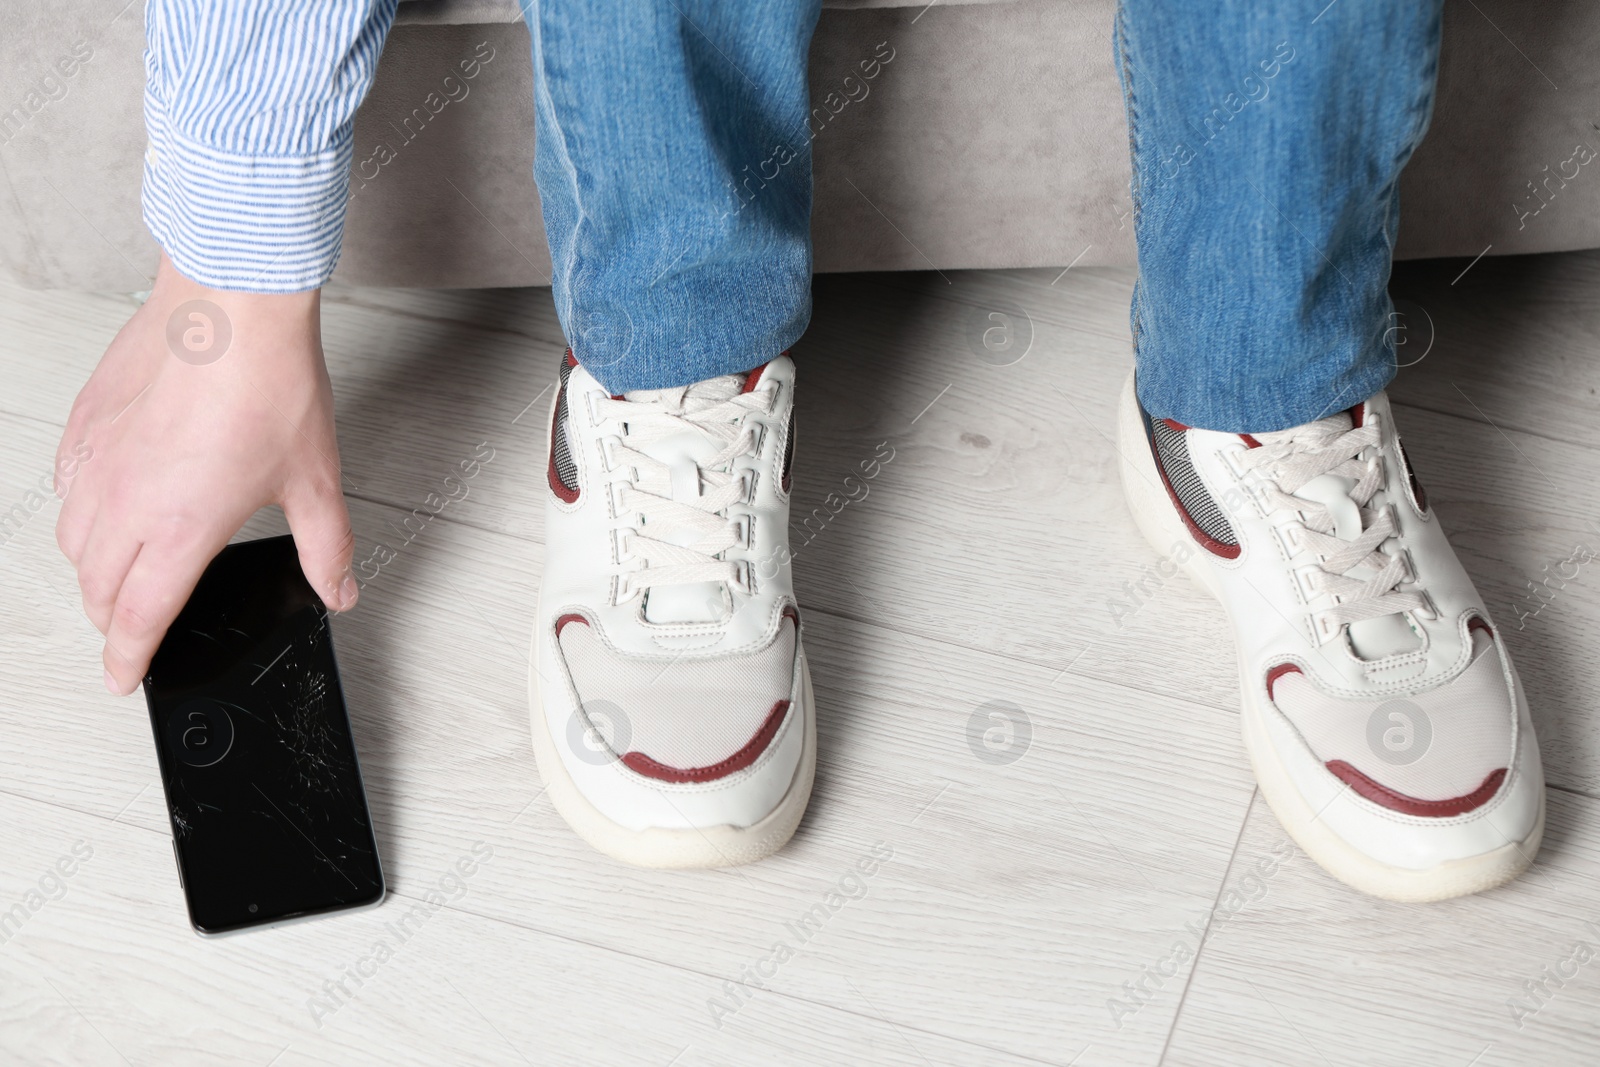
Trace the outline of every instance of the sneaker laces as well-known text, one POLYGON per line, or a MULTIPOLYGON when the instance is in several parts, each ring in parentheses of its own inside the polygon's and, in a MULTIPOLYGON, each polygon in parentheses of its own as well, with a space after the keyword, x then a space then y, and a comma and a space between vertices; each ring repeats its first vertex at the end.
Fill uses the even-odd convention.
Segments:
POLYGON ((637 565, 622 571, 616 599, 620 603, 651 587, 719 581, 745 589, 739 563, 720 558, 725 551, 744 542, 742 524, 726 514, 729 507, 744 500, 749 486, 746 474, 732 466, 737 457, 756 454, 760 439, 758 426, 744 417, 751 412, 771 413, 777 393, 768 387, 744 393, 745 375, 726 375, 679 388, 634 391, 622 399, 608 397, 594 401, 598 418, 616 420, 621 431, 605 441, 609 469, 604 482, 621 484, 617 496, 621 514, 633 520, 624 529, 620 549, 624 560, 637 565), (715 450, 701 460, 691 457, 690 435, 715 450), (670 464, 652 453, 652 446, 670 442, 670 447, 658 450, 675 456, 670 464))
POLYGON ((1282 509, 1301 513, 1304 530, 1301 543, 1319 558, 1316 568, 1308 570, 1307 586, 1312 595, 1325 594, 1333 599, 1332 606, 1312 613, 1319 645, 1331 639, 1346 625, 1393 614, 1429 609, 1427 600, 1418 592, 1401 591, 1400 584, 1415 580, 1403 555, 1383 552, 1383 545, 1397 534, 1392 504, 1374 505, 1373 496, 1385 486, 1381 455, 1374 451, 1381 438, 1373 415, 1361 427, 1351 428, 1349 416, 1342 414, 1286 430, 1252 435, 1261 445, 1235 455, 1242 470, 1260 475, 1250 489, 1270 512, 1282 509), (1335 535, 1335 519, 1327 505, 1294 494, 1322 475, 1333 475, 1353 481, 1346 493, 1358 510, 1361 531, 1349 540, 1335 535))

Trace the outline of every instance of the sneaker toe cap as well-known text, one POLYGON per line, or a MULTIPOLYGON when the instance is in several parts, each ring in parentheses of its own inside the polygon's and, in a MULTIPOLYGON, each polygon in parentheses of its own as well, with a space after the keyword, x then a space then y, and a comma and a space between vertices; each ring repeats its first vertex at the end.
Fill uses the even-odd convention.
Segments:
POLYGON ((796 681, 797 632, 789 618, 783 619, 773 639, 761 649, 716 657, 688 655, 645 658, 623 654, 606 643, 602 635, 581 616, 563 618, 556 639, 579 706, 569 741, 592 751, 603 750, 635 774, 657 782, 684 785, 719 783, 756 765, 773 746, 791 712, 796 681))
POLYGON ((1272 682, 1271 700, 1292 723, 1327 770, 1361 796, 1383 807, 1412 816, 1455 817, 1487 805, 1502 788, 1514 763, 1517 715, 1513 694, 1493 642, 1484 641, 1467 667, 1446 683, 1420 693, 1355 700, 1326 693, 1299 670, 1287 671, 1272 682))

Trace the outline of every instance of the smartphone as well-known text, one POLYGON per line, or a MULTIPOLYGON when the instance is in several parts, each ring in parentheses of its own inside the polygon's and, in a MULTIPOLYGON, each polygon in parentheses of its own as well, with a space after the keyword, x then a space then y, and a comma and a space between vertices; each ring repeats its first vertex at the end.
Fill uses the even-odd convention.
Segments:
POLYGON ((301 571, 291 536, 230 544, 209 566, 156 652, 144 685, 172 828, 174 850, 191 923, 199 934, 213 935, 378 904, 386 890, 335 656, 327 611, 301 571))

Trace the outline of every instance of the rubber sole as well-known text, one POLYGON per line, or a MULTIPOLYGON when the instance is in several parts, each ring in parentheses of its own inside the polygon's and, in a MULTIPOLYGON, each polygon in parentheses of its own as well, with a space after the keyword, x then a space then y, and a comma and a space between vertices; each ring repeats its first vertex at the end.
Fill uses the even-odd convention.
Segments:
MULTIPOLYGON (((1511 881, 1528 868, 1541 843, 1545 825, 1545 805, 1541 796, 1539 815, 1528 837, 1483 854, 1420 869, 1398 867, 1373 859, 1337 834, 1312 810, 1275 753, 1256 712, 1247 705, 1240 711, 1244 744, 1261 793, 1278 821, 1299 847, 1333 877, 1369 895, 1399 902, 1416 903, 1444 900, 1489 890, 1511 881)), ((1168 554, 1175 543, 1186 544, 1193 540, 1173 508, 1150 453, 1130 376, 1119 399, 1117 423, 1119 463, 1125 498, 1141 534, 1158 553, 1168 554)), ((1214 575, 1201 557, 1204 549, 1197 550, 1179 565, 1195 584, 1225 605, 1214 575)))
POLYGON ((1427 869, 1401 868, 1379 862, 1351 845, 1317 817, 1276 758, 1254 715, 1243 716, 1246 749, 1261 792, 1279 822, 1300 847, 1335 878, 1367 894, 1397 902, 1422 903, 1451 899, 1489 890, 1510 882, 1526 870, 1540 847, 1545 826, 1545 806, 1541 803, 1539 816, 1528 838, 1479 855, 1446 862, 1427 869))
POLYGON ((699 869, 735 866, 753 862, 773 854, 791 839, 805 813, 814 783, 817 750, 815 705, 808 665, 802 652, 802 683, 799 710, 804 718, 803 750, 790 786, 773 811, 747 828, 727 825, 698 828, 653 828, 634 830, 621 826, 596 809, 578 788, 565 767, 548 730, 536 670, 530 667, 529 680, 533 747, 539 772, 557 811, 580 838, 605 855, 636 866, 660 869, 699 869))

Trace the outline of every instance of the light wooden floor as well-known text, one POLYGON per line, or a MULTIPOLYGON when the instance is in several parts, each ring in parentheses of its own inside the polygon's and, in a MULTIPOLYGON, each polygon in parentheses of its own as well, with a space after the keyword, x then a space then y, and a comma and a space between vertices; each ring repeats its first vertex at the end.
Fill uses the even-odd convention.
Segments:
MULTIPOLYGON (((547 292, 334 291, 324 314, 360 556, 483 441, 495 452, 464 502, 449 507, 366 588, 359 611, 337 622, 337 639, 392 896, 380 910, 212 942, 196 938, 185 920, 144 705, 101 691, 98 643, 53 540, 53 500, 0 553, 0 912, 22 900, 74 846, 93 853, 0 949, 0 1061, 33 1064, 494 1064, 1279 1065, 1450 1067, 1600 1063, 1600 569, 1586 568, 1519 631, 1513 605, 1579 544, 1599 547, 1600 254, 1505 260, 1419 264, 1400 269, 1409 366, 1394 389, 1409 450, 1466 564, 1507 633, 1535 710, 1550 783, 1550 832, 1533 872, 1505 890, 1442 905, 1402 906, 1361 898, 1292 848, 1255 791, 1240 744, 1232 659, 1219 610, 1179 578, 1134 612, 1111 607, 1154 557, 1124 512, 1114 466, 1112 400, 1129 366, 1125 270, 821 277, 814 324, 795 354, 802 371, 797 515, 808 513, 884 441, 895 459, 800 552, 798 577, 822 721, 817 792, 797 838, 774 859, 736 871, 655 874, 596 855, 570 833, 542 794, 528 739, 524 652, 541 568, 544 410, 562 342, 547 292), (1015 366, 995 367, 968 343, 975 318, 999 307, 1032 320, 1032 348, 1015 366), (893 857, 807 941, 790 929, 877 842, 893 857), (1027 716, 1008 763, 979 760, 968 738, 974 710, 998 700, 1027 716), (443 885, 448 900, 403 944, 388 925, 443 885), (724 983, 754 975, 783 940, 795 954, 736 1002, 724 983), (493 854, 463 886, 440 880, 481 841, 493 854), (1590 963, 1569 963, 1579 940, 1598 949, 1590 963)), ((0 512, 46 472, 72 396, 133 304, 131 297, 0 291, 0 512)), ((249 534, 278 532, 282 519, 259 515, 249 534)))

